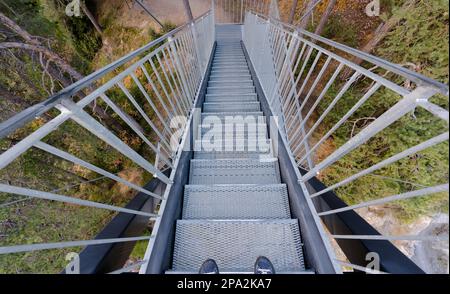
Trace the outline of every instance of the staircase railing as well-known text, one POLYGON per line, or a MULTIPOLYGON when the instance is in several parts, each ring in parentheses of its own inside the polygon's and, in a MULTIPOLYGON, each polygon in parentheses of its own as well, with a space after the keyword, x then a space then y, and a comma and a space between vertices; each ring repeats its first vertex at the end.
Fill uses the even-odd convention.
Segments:
MULTIPOLYGON (((60 160, 109 180, 110 187, 116 183, 164 202, 177 168, 177 159, 181 152, 180 143, 186 132, 186 119, 191 114, 215 40, 213 15, 210 11, 193 21, 176 29, 75 83, 49 99, 30 108, 0 124, 1 138, 14 133, 13 143, 0 156, 0 172, 12 180, 0 184, 0 194, 22 196, 108 210, 114 213, 127 213, 146 217, 157 222, 161 215, 162 211, 145 212, 124 208, 120 206, 83 199, 78 196, 60 194, 55 191, 66 191, 67 187, 55 189, 51 191, 37 188, 15 180, 15 173, 8 171, 8 166, 26 154, 37 151, 52 155, 55 160, 60 160), (90 153, 74 152, 80 150, 63 150, 64 142, 65 137, 70 137, 86 148, 99 148, 106 152, 117 152, 117 160, 140 169, 145 174, 153 175, 166 184, 166 193, 162 195, 147 190, 132 181, 103 167, 89 163, 95 160, 96 152, 90 152, 92 158, 85 157, 90 153), (170 177, 164 174, 166 169, 171 169, 170 177), (103 112, 103 117, 97 114, 99 109, 103 112), (93 147, 93 140, 100 142, 93 147), (53 136, 57 131, 59 136, 53 136)), ((58 240, 48 243, 33 243, 37 236, 25 236, 25 244, 10 244, 7 237, 2 239, 4 246, 0 247, 0 254, 7 254, 49 249, 53 249, 144 240, 149 240, 153 236, 139 236, 124 238, 85 240, 58 240)), ((70 185, 70 191, 87 182, 83 181, 77 185, 70 185)), ((6 207, 9 203, 3 203, 1 207, 6 207)), ((52 175, 40 175, 47 178, 52 175)), ((45 240, 45 236, 38 237, 45 240)))
MULTIPOLYGON (((316 212, 323 222, 327 216, 369 207, 449 192, 448 178, 439 175, 444 171, 434 170, 429 165, 427 170, 442 181, 428 185, 413 182, 414 172, 399 175, 400 165, 406 160, 418 160, 417 166, 426 165, 427 158, 420 159, 420 154, 432 148, 439 148, 442 155, 448 148, 448 110, 443 107, 448 99, 448 86, 390 62, 324 38, 253 11, 246 11, 243 40, 273 113, 277 115, 284 138, 298 166, 306 171, 297 178, 305 193, 314 201, 329 191, 334 191, 339 195, 345 195, 349 185, 379 177, 396 185, 401 192, 394 195, 350 195, 356 204, 339 208, 316 212), (381 150, 378 159, 366 160, 361 149, 374 144, 390 131, 409 128, 410 134, 417 137, 414 144, 403 143, 403 146, 387 146, 388 152, 381 150), (328 188, 315 192, 308 181, 317 177, 325 181, 328 188), (376 99, 381 109, 373 109, 370 117, 366 117, 368 99, 376 99), (361 66, 353 62, 357 58, 364 60, 361 66), (347 160, 359 166, 348 166, 347 160)), ((348 240, 385 240, 394 242, 399 240, 436 241, 440 237, 419 235, 396 236, 387 234, 377 235, 328 235, 337 242, 348 240)), ((336 259, 343 266, 349 266, 359 270, 366 265, 356 265, 341 259, 336 259)), ((391 143, 386 136, 386 144, 391 143)), ((448 154, 446 160, 448 170, 448 154)))
POLYGON ((245 12, 248 10, 252 10, 272 17, 279 18, 279 13, 278 8, 277 1, 271 0, 212 0, 211 2, 215 17, 215 24, 243 24, 245 16, 245 12))

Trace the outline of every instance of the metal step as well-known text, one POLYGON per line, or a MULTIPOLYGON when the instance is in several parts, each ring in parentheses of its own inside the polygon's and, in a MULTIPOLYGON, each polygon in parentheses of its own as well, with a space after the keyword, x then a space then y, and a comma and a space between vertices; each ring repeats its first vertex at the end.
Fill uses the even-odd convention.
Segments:
POLYGON ((233 80, 237 79, 242 80, 252 80, 250 74, 230 74, 225 73, 221 74, 215 74, 210 76, 209 81, 233 80))
POLYGON ((222 75, 236 75, 234 76, 242 75, 246 75, 250 74, 249 70, 247 69, 240 70, 234 69, 224 69, 220 70, 212 70, 211 72, 211 76, 222 75))
MULTIPOLYGON (((232 61, 226 61, 218 62, 220 63, 214 62, 212 65, 212 70, 213 70, 218 67, 225 66, 237 66, 248 67, 248 64, 245 62, 238 62, 240 63, 232 61)), ((235 56, 231 58, 236 58, 235 56)))
POLYGON ((280 176, 277 158, 271 158, 262 160, 242 159, 227 160, 229 159, 217 160, 192 159, 190 165, 190 184, 212 185, 217 184, 271 184, 280 183, 280 176))
POLYGON ((231 119, 243 117, 241 118, 245 119, 250 117, 252 118, 256 121, 265 122, 265 120, 263 112, 209 112, 207 113, 202 113, 201 117, 203 123, 203 120, 209 117, 213 119, 219 118, 222 122, 226 123, 226 118, 231 119))
POLYGON ((244 55, 242 48, 237 49, 229 48, 220 48, 219 46, 218 50, 216 47, 215 55, 213 56, 229 55, 244 55))
POLYGON ((239 70, 248 70, 248 66, 245 64, 239 65, 225 64, 223 65, 213 65, 212 67, 212 71, 217 71, 230 69, 239 70))
POLYGON ((274 185, 189 185, 185 185, 183 211, 182 218, 185 219, 283 219, 290 218, 290 213, 287 189, 284 184, 276 184, 274 185))
POLYGON ((239 99, 248 100, 251 98, 253 99, 257 99, 257 95, 256 93, 238 94, 229 93, 226 93, 222 94, 207 94, 205 95, 205 99, 223 99, 224 101, 231 100, 239 99))
POLYGON ((226 45, 223 44, 216 47, 216 51, 215 52, 216 54, 226 52, 232 52, 243 53, 243 50, 241 46, 233 44, 227 45, 226 45))
POLYGON ((240 57, 244 57, 245 55, 243 50, 242 49, 242 48, 237 49, 229 48, 223 48, 217 47, 214 56, 214 58, 218 57, 225 55, 239 55, 240 57))
POLYGON ((206 95, 205 100, 205 102, 210 103, 232 102, 258 102, 256 94, 252 94, 238 95, 234 94, 224 95, 219 95, 215 94, 213 95, 206 95))
POLYGON ((212 65, 212 69, 223 66, 243 67, 248 67, 247 63, 244 61, 225 60, 224 60, 220 60, 218 61, 214 61, 212 65))
POLYGON ((209 81, 208 83, 208 87, 249 87, 253 87, 254 85, 252 80, 248 80, 250 81, 209 81))
POLYGON ((235 86, 221 87, 212 87, 208 86, 207 89, 207 94, 251 94, 256 93, 255 91, 255 87, 253 86, 239 87, 235 86))
POLYGON ((300 234, 297 220, 287 219, 283 220, 177 220, 176 234, 173 258, 173 271, 198 271, 202 263, 209 258, 214 259, 217 263, 220 270, 226 272, 252 272, 255 261, 260 255, 269 258, 278 272, 297 271, 304 271, 304 265, 300 234))
POLYGON ((241 57, 245 57, 245 55, 242 49, 238 50, 223 49, 219 49, 215 51, 214 58, 220 57, 226 55, 237 55, 241 57))
POLYGON ((240 56, 232 56, 228 57, 218 56, 216 55, 213 60, 213 62, 221 62, 230 61, 234 62, 239 61, 247 63, 247 60, 246 60, 244 55, 240 56))
POLYGON ((230 138, 256 139, 260 136, 267 139, 267 125, 264 123, 259 125, 258 121, 246 123, 244 120, 236 123, 215 124, 213 123, 206 125, 202 124, 198 126, 198 134, 202 136, 202 137, 208 134, 208 136, 217 136, 219 135, 223 138, 230 138))
POLYGON ((220 47, 216 48, 216 49, 214 57, 215 55, 215 57, 223 55, 243 55, 244 57, 244 53, 242 49, 243 48, 238 49, 228 48, 223 48, 220 47))
POLYGON ((248 67, 247 63, 244 61, 214 61, 212 65, 212 69, 213 68, 224 66, 242 67, 248 67))
POLYGON ((200 151, 205 153, 210 152, 251 152, 266 153, 270 152, 272 144, 270 139, 263 139, 257 140, 254 138, 234 138, 234 140, 230 140, 224 137, 220 138, 215 137, 208 141, 204 139, 203 141, 199 139, 195 139, 196 152, 200 151))
POLYGON ((260 106, 259 102, 253 102, 233 103, 228 103, 224 102, 218 103, 213 103, 207 102, 203 104, 203 108, 204 112, 222 112, 220 111, 227 112, 248 111, 255 112, 260 111, 260 106))
POLYGON ((246 61, 245 55, 240 53, 222 53, 220 54, 216 54, 214 58, 213 62, 219 60, 237 61, 236 60, 246 61))
POLYGON ((242 53, 234 53, 236 54, 231 54, 228 57, 223 54, 214 55, 213 62, 222 61, 236 62, 240 62, 247 63, 247 61, 244 54, 242 53))
POLYGON ((201 151, 196 151, 194 154, 194 159, 205 159, 209 160, 224 159, 262 159, 274 157, 273 156, 270 151, 270 148, 267 148, 266 152, 254 151, 223 151, 219 152, 201 151))

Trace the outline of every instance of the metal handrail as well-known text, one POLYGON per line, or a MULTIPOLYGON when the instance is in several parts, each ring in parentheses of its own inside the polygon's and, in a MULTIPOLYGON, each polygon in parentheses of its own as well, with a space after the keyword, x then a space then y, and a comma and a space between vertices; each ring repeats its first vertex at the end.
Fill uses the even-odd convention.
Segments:
MULTIPOLYGON (((32 120, 46 112, 56 105, 60 100, 71 97, 77 93, 91 86, 101 78, 145 52, 157 45, 164 42, 174 35, 190 25, 190 23, 185 24, 176 28, 162 36, 135 50, 113 62, 101 68, 78 81, 63 89, 59 92, 43 101, 32 106, 17 114, 5 121, 0 123, 0 140, 32 120)), ((209 10, 195 19, 194 22, 199 20, 209 15, 212 12, 209 10)))
POLYGON ((291 24, 289 24, 277 19, 271 18, 263 14, 250 9, 250 12, 266 20, 277 24, 294 32, 296 31, 301 35, 307 36, 313 40, 317 41, 349 54, 399 75, 422 86, 427 86, 435 88, 443 95, 448 96, 449 94, 449 85, 447 85, 416 72, 381 58, 354 48, 348 46, 315 34, 303 29, 297 27, 291 24))
MULTIPOLYGON (((4 169, 23 154, 36 148, 46 153, 100 175, 112 181, 126 186, 134 191, 159 200, 163 203, 173 181, 173 175, 176 171, 179 157, 182 152, 182 138, 186 136, 189 125, 172 125, 172 121, 179 118, 186 118, 192 115, 195 101, 199 94, 207 63, 210 58, 215 40, 214 33, 214 22, 211 11, 159 38, 79 81, 49 99, 26 110, 0 125, 2 133, 8 134, 39 115, 54 109, 60 111, 51 119, 0 154, 0 170, 4 169), (45 138, 69 120, 82 127, 95 137, 135 165, 141 167, 143 171, 157 177, 166 187, 163 195, 157 194, 99 166, 79 157, 69 151, 62 150, 45 142, 45 138), (122 120, 122 126, 130 128, 139 138, 142 146, 153 152, 157 158, 154 163, 143 154, 136 151, 107 125, 96 119, 83 108, 96 100, 108 106, 111 112, 122 120), (143 54, 147 54, 138 60, 77 101, 71 100, 71 95, 90 86, 101 77, 143 54), (122 98, 133 108, 135 119, 116 96, 122 98), (169 176, 163 172, 168 168, 172 169, 169 176), (158 47, 147 53, 151 48, 158 47), (137 99, 138 95, 142 100, 137 99)), ((19 195, 37 199, 48 200, 141 216, 158 221, 163 214, 163 210, 146 212, 60 194, 58 189, 48 192, 37 189, 15 186, 9 183, 0 185, 0 193, 19 195)), ((152 239, 148 236, 139 237, 42 243, 24 245, 20 244, 0 247, 0 254, 29 251, 134 241, 152 239)))
MULTIPOLYGON (((246 14, 243 33, 245 45, 272 112, 278 116, 283 138, 291 152, 292 159, 298 167, 307 171, 297 174, 298 181, 307 197, 311 200, 333 190, 395 163, 400 160, 449 140, 448 125, 450 112, 429 100, 439 93, 448 96, 448 86, 382 59, 294 27, 279 20, 248 10, 246 14), (315 191, 309 181, 348 154, 353 154, 356 149, 418 107, 422 108, 439 122, 444 120, 443 130, 437 130, 438 134, 400 152, 367 167, 321 190, 315 191), (394 93, 400 97, 399 101, 373 120, 357 134, 331 152, 320 159, 316 158, 317 149, 356 112, 369 98, 382 89, 394 93), (333 119, 333 126, 327 132, 328 126, 323 132, 318 128, 326 118, 335 111, 335 107, 351 88, 358 84, 363 84, 358 93, 360 98, 345 108, 346 112, 333 119), (409 81, 408 86, 400 85, 386 75, 379 75, 335 53, 333 49, 343 51, 395 74, 409 81), (348 79, 338 79, 344 68, 350 69, 353 75, 348 79), (332 85, 336 86, 337 93, 329 91, 332 85), (324 103, 324 96, 330 99, 328 103, 324 103), (319 42, 326 45, 328 49, 320 46, 319 42), (319 104, 323 107, 319 111, 319 104)), ((397 195, 380 195, 376 200, 366 201, 345 207, 332 208, 319 212, 312 206, 314 214, 320 218, 361 208, 440 193, 449 192, 449 183, 440 183, 423 189, 397 193, 397 195)), ((439 238, 425 236, 353 235, 330 234, 329 237, 336 240, 346 239, 351 240, 438 240, 439 238)))
POLYGON ((262 12, 269 15, 278 15, 278 11, 274 11, 272 10, 279 8, 274 4, 274 0, 212 0, 212 8, 215 14, 215 23, 220 25, 225 24, 243 24, 246 11, 250 9, 257 11, 262 12))

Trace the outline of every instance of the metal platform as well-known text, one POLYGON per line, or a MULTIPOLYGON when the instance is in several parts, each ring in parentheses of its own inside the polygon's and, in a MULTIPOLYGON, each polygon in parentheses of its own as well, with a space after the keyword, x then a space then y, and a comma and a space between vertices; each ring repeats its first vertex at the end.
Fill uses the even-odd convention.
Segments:
POLYGON ((280 220, 178 220, 176 230, 176 237, 173 258, 173 271, 192 271, 197 272, 201 265, 206 259, 211 258, 215 259, 221 271, 243 271, 252 272, 255 260, 262 255, 270 259, 277 271, 299 271, 304 270, 303 257, 301 246, 301 240, 297 220, 291 219, 284 219, 280 220))

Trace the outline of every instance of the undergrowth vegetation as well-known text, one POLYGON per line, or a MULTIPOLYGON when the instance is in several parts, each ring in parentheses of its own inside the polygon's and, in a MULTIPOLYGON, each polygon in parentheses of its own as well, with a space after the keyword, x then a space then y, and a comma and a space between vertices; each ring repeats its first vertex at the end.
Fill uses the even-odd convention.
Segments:
MULTIPOLYGON (((63 7, 65 1, 47 0, 7 0, 0 4, 0 11, 16 22, 22 28, 47 45, 52 51, 61 56, 74 68, 85 75, 108 64, 173 29, 173 25, 168 23, 160 30, 148 29, 142 30, 119 23, 113 11, 100 18, 100 23, 103 28, 102 35, 95 31, 87 17, 66 17, 63 7)), ((33 243, 60 242, 74 240, 88 240, 94 238, 115 214, 106 210, 0 193, 0 246, 33 243)), ((61 159, 32 147, 0 172, 0 182, 9 184, 117 206, 124 206, 136 195, 136 191, 123 184, 118 183, 80 166, 61 159)), ((42 140, 48 144, 73 155, 141 187, 154 177, 70 119, 42 140)), ((57 83, 53 84, 42 72, 38 56, 17 50, 2 52, 1 59, 0 88, 20 98, 20 106, 0 98, 0 122, 32 105, 42 101, 64 87, 57 83)), ((54 250, 44 250, 26 253, 0 255, 0 273, 59 273, 68 262, 65 257, 68 252, 80 252, 80 247, 54 250)), ((102 108, 117 126, 112 131, 130 147, 153 164, 155 158, 154 152, 111 110, 99 99, 96 105, 102 108)), ((140 125, 150 141, 157 142, 157 137, 119 88, 112 88, 108 93, 109 97, 140 125)), ((2 153, 60 113, 52 110, 0 141, 0 149, 2 153)), ((134 82, 125 79, 125 86, 153 121, 155 114, 134 82)), ((0 40, 17 37, 1 30, 0 40)), ((100 84, 124 69, 126 65, 101 80, 100 84)), ((89 108, 85 110, 102 123, 106 123, 89 108)), ((147 86, 142 73, 136 73, 143 86, 147 86)), ((139 256, 142 250, 137 250, 139 256)))
MULTIPOLYGON (((401 15, 402 23, 394 28, 377 48, 375 54, 395 63, 402 65, 443 83, 448 83, 449 50, 448 37, 448 1, 417 1, 416 6, 401 15)), ((444 142, 375 172, 373 176, 365 176, 336 190, 337 194, 350 205, 373 199, 402 193, 448 182, 449 149, 448 142, 444 142)), ((448 124, 421 108, 417 108, 414 112, 407 115, 322 172, 320 177, 327 184, 336 183, 359 171, 448 130, 448 124)), ((378 91, 329 138, 319 152, 318 156, 320 161, 343 144, 402 98, 389 90, 383 88, 378 91)), ((428 215, 438 212, 448 212, 448 193, 441 193, 428 197, 418 197, 388 204, 402 221, 411 222, 424 215, 428 215)), ((324 135, 361 97, 371 85, 363 82, 350 89, 327 117, 321 127, 320 133, 324 135)), ((353 30, 341 30, 342 26, 338 20, 329 22, 326 32, 332 37, 336 37, 345 43, 351 43, 356 39, 353 30)), ((331 88, 324 100, 319 106, 319 113, 322 113, 336 95, 339 88, 331 88)), ((449 106, 448 98, 437 94, 432 101, 448 110, 449 106)), ((393 6, 393 13, 398 13, 398 9, 393 6)))

